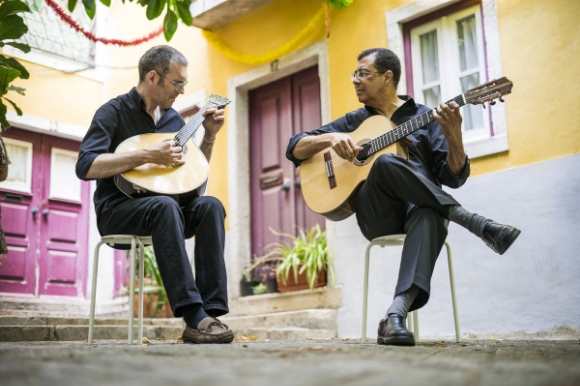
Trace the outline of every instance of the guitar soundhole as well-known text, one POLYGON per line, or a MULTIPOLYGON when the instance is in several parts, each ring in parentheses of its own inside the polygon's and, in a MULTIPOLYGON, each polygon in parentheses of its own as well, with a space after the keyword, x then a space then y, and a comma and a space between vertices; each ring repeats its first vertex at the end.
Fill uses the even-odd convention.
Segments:
POLYGON ((370 142, 370 139, 364 139, 360 141, 356 144, 364 148, 355 159, 353 163, 356 166, 362 166, 366 165, 370 162, 371 162, 374 157, 374 153, 369 155, 364 155, 366 154, 364 153, 369 151, 370 145, 367 145, 368 142, 370 142))

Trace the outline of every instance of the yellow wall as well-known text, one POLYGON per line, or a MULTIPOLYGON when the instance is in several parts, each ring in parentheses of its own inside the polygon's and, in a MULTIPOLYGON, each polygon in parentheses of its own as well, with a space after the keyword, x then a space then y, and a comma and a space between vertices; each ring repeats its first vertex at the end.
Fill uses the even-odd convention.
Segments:
MULTIPOLYGON (((506 106, 509 141, 509 152, 472 160, 473 176, 578 153, 580 149, 580 110, 578 84, 580 77, 580 0, 497 0, 503 73, 514 82, 514 92, 506 97, 506 106)), ((137 83, 137 69, 113 69, 104 83, 97 82, 31 65, 31 80, 16 83, 28 89, 26 97, 12 96, 27 114, 88 126, 95 110, 107 100, 127 91, 137 83)), ((328 40, 332 119, 359 107, 348 76, 356 65, 356 55, 364 49, 377 46, 387 47, 385 13, 407 3, 411 0, 355 0, 351 6, 342 10, 331 8, 331 36, 328 40)), ((222 41, 241 53, 262 54, 283 45, 305 26, 320 7, 321 0, 275 0, 265 6, 233 22, 216 32, 222 41)), ((188 94, 205 88, 209 93, 227 95, 227 80, 253 68, 229 60, 207 44, 199 29, 181 25, 170 44, 183 52, 190 62, 188 94)), ((118 24, 105 32, 106 36, 128 39, 144 35, 160 25, 161 20, 146 21, 144 9, 134 3, 117 3, 111 11, 118 24)), ((218 197, 228 208, 227 122, 219 136, 211 163, 212 175, 209 193, 218 197)), ((136 47, 126 48, 110 47, 106 50, 112 67, 136 66, 139 57, 151 46, 166 43, 160 36, 153 41, 136 47)), ((324 24, 297 49, 303 48, 325 38, 324 24)), ((226 108, 226 120, 233 118, 226 108)))

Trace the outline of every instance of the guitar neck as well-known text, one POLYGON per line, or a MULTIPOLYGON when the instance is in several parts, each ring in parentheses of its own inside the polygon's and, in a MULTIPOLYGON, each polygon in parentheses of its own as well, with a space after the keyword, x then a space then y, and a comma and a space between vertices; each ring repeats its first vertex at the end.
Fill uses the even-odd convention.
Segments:
POLYGON ((193 136, 206 117, 203 114, 212 103, 209 102, 204 105, 176 135, 174 139, 176 146, 180 146, 183 147, 188 140, 193 136))
MULTIPOLYGON (((431 109, 429 111, 400 125, 389 131, 373 139, 363 146, 364 149, 358 154, 357 159, 362 160, 375 153, 396 142, 433 121, 435 121, 431 109)), ((464 93, 444 103, 448 105, 453 101, 458 104, 460 107, 466 104, 464 93)))

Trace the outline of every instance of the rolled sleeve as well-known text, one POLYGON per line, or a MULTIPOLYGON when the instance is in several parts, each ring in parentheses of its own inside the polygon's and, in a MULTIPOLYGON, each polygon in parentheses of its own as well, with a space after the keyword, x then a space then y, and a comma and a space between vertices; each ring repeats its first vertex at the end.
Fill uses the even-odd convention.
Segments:
POLYGON ((465 183, 468 178, 470 174, 470 160, 468 156, 466 156, 466 161, 462 171, 459 175, 454 175, 450 170, 447 162, 445 161, 440 169, 437 177, 441 183, 451 188, 459 188, 465 183))
POLYGON ((118 117, 117 110, 109 104, 106 104, 97 111, 89 129, 82 142, 80 147, 79 156, 76 165, 76 173, 78 178, 82 180, 87 180, 86 176, 95 159, 101 154, 107 153, 111 151, 110 147, 115 134, 118 121, 118 117))

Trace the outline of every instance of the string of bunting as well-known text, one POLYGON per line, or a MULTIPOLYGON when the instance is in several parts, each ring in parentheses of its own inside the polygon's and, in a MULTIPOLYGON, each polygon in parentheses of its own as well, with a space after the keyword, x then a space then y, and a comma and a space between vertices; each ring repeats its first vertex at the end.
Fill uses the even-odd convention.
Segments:
POLYGON ((162 26, 158 29, 143 37, 127 41, 118 39, 110 39, 97 37, 91 32, 84 29, 53 0, 45 0, 47 4, 60 18, 62 20, 72 28, 78 32, 83 34, 85 37, 94 42, 99 42, 105 44, 109 44, 121 46, 133 46, 141 44, 150 40, 158 36, 164 31, 162 26))

